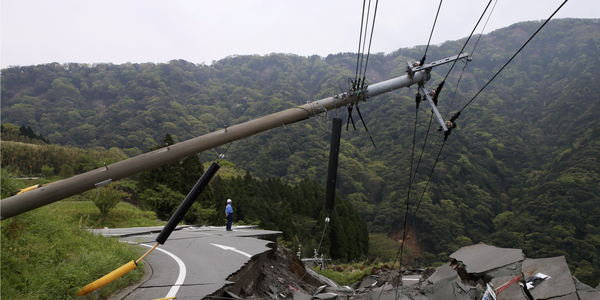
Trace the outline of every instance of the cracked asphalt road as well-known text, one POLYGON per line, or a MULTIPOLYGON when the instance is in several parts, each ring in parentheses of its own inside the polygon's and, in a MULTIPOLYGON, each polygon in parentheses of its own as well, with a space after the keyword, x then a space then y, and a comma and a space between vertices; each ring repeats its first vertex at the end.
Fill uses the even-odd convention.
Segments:
MULTIPOLYGON (((201 299, 216 292, 224 286, 231 283, 226 280, 229 276, 239 270, 254 256, 272 249, 267 246, 271 241, 258 238, 270 238, 275 239, 281 232, 275 231, 257 230, 246 227, 234 228, 234 232, 226 232, 223 227, 180 227, 172 233, 167 241, 147 256, 144 260, 152 270, 152 274, 149 279, 121 298, 130 300, 139 299, 154 299, 175 296, 179 299, 201 299)), ((123 228, 121 229, 104 229, 96 232, 100 234, 122 236, 120 241, 143 245, 146 251, 156 244, 155 240, 160 230, 151 231, 139 228, 123 228)))

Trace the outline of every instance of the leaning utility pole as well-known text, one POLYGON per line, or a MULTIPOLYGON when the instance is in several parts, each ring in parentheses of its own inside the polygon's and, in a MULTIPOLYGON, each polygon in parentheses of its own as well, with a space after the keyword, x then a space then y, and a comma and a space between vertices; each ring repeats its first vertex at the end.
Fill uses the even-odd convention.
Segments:
MULTIPOLYGON (((17 195, 9 197, 0 201, 1 219, 6 219, 92 189, 190 156, 267 130, 304 120, 327 111, 345 106, 352 106, 371 97, 387 92, 417 84, 421 87, 430 79, 430 72, 433 67, 457 60, 464 59, 470 60, 469 54, 463 54, 419 66, 418 63, 409 64, 406 75, 368 86, 360 90, 342 93, 323 99, 315 101, 233 126, 163 148, 53 183, 49 185, 17 195)), ((447 129, 435 105, 430 101, 434 110, 443 129, 447 129)))

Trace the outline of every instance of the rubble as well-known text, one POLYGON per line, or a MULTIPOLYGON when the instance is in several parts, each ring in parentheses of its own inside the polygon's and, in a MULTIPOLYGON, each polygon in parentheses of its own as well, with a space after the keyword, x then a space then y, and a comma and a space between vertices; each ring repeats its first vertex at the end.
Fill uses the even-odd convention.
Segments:
POLYGON ((331 280, 323 277, 304 265, 291 251, 282 247, 275 247, 270 251, 253 258, 243 269, 227 278, 232 283, 213 296, 234 299, 287 299, 302 300, 353 299, 378 300, 406 299, 441 300, 452 299, 479 300, 489 295, 489 299, 506 300, 535 300, 539 299, 582 300, 600 300, 600 291, 584 284, 572 277, 564 256, 550 258, 534 259, 525 258, 521 249, 499 248, 483 244, 478 244, 461 248, 450 256, 451 262, 434 269, 416 270, 394 270, 384 266, 373 270, 371 275, 349 286, 340 286, 331 280), (527 280, 537 283, 527 287, 527 280), (486 294, 486 290, 491 291, 494 295, 486 294))
POLYGON ((294 253, 287 249, 280 246, 273 246, 273 249, 264 253, 254 257, 239 271, 231 275, 227 280, 233 283, 225 287, 212 296, 219 297, 234 298, 226 295, 229 293, 244 299, 270 298, 275 299, 305 299, 310 300, 318 291, 322 292, 329 283, 325 283, 315 276, 305 267, 301 260, 296 257, 294 253))
POLYGON ((537 286, 529 288, 528 291, 534 299, 545 299, 561 297, 560 299, 573 299, 578 300, 576 288, 571 274, 565 258, 562 255, 558 257, 538 259, 527 259, 523 262, 522 271, 526 281, 538 273, 547 274, 549 278, 540 282, 537 286))

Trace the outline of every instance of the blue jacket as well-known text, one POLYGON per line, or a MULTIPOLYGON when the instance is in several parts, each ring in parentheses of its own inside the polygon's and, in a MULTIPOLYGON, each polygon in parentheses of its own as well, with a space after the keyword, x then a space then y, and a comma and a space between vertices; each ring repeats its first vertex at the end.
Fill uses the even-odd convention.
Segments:
POLYGON ((233 214, 233 212, 234 212, 232 207, 231 204, 227 204, 226 209, 226 215, 233 214))

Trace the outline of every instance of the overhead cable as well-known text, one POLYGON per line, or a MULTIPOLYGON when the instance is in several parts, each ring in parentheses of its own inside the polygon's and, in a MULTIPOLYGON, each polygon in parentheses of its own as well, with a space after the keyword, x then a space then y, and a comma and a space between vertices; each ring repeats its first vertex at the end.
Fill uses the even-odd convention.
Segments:
POLYGON ((361 55, 362 34, 363 25, 364 21, 364 15, 366 0, 363 0, 363 8, 361 21, 361 25, 359 34, 359 38, 357 56, 357 61, 355 74, 355 78, 353 84, 353 88, 355 88, 356 83, 358 79, 359 71, 359 67, 361 55))
POLYGON ((431 40, 434 30, 437 20, 442 4, 443 0, 440 0, 440 4, 439 4, 435 19, 434 18, 434 23, 432 27, 430 35, 425 51, 424 55, 421 60, 419 65, 421 66, 425 63, 426 57, 431 40))
POLYGON ((519 53, 535 36, 552 18, 568 1, 569 0, 565 0, 554 12, 536 31, 517 51, 502 67, 472 98, 459 112, 461 112, 480 94, 497 76, 519 53))
MULTIPOLYGON (((411 226, 407 227, 408 214, 410 199, 410 192, 414 181, 418 172, 424 153, 425 148, 427 143, 428 137, 430 131, 433 118, 433 112, 430 117, 428 128, 419 159, 416 167, 414 173, 412 170, 413 165, 414 149, 416 133, 416 129, 417 121, 415 115, 415 126, 413 140, 413 152, 411 158, 411 162, 409 180, 409 187, 408 185, 406 204, 404 220, 403 234, 401 246, 392 265, 392 268, 400 255, 400 264, 401 264, 403 256, 404 243, 409 232, 411 226)), ((413 218, 413 225, 414 223, 414 213, 411 206, 411 210, 413 218)))
POLYGON ((369 23, 371 12, 371 0, 369 0, 368 7, 366 1, 367 0, 363 0, 363 8, 361 20, 361 25, 360 30, 358 51, 357 56, 357 62, 355 76, 353 84, 353 90, 361 89, 364 85, 366 73, 374 29, 376 16, 377 14, 378 0, 376 1, 374 9, 373 18, 371 25, 371 29, 369 41, 365 59, 365 51, 368 33, 369 23), (366 14, 365 11, 365 6, 366 8, 366 14))
MULTIPOLYGON (((446 119, 451 109, 460 84, 461 79, 465 72, 468 62, 465 62, 458 80, 454 90, 454 92, 446 113, 446 119)), ((492 14, 498 1, 499 0, 496 0, 484 25, 472 51, 470 52, 471 57, 474 55, 475 51, 480 40, 492 14)))
MULTIPOLYGON (((420 206, 420 204, 423 199, 429 183, 430 183, 433 173, 438 162, 445 144, 446 140, 445 138, 440 148, 437 156, 433 166, 429 175, 421 196, 418 201, 413 215, 416 216, 420 206)), ((411 231, 410 230, 412 226, 412 222, 409 226, 407 231, 411 231)))
POLYGON ((485 24, 484 25, 481 32, 479 36, 471 53, 471 57, 473 55, 483 33, 485 29, 486 28, 490 18, 493 13, 493 12, 498 1, 499 0, 496 0, 492 9, 489 14, 485 24))
MULTIPOLYGON (((490 0, 487 5, 484 11, 480 17, 478 21, 473 29, 471 33, 465 42, 462 48, 458 53, 457 58, 463 51, 468 43, 474 32, 478 26, 481 20, 485 14, 488 8, 492 1, 493 0, 490 0)), ((443 82, 444 81, 446 80, 457 61, 458 60, 454 60, 454 61, 448 72, 444 78, 443 82)))
MULTIPOLYGON (((417 204, 417 208, 413 213, 411 207, 412 217, 412 223, 411 221, 407 227, 408 212, 410 200, 410 191, 419 166, 415 171, 415 177, 413 177, 412 166, 412 160, 411 163, 411 173, 409 177, 409 185, 407 195, 405 213, 403 236, 401 245, 400 250, 400 265, 403 257, 404 244, 407 236, 413 226, 416 213, 418 211, 418 207, 423 197, 424 193, 419 200, 417 204)), ((459 54, 463 52, 464 48, 465 48, 488 8, 492 0, 490 0, 487 5, 485 9, 464 45, 459 54)), ((446 136, 437 157, 428 179, 427 186, 431 179, 433 172, 441 154, 441 150, 442 150, 446 140, 447 136, 446 136)), ((436 96, 438 96, 445 81, 457 60, 454 60, 453 64, 448 72, 448 73, 437 89, 436 96)), ((425 148, 426 142, 425 140, 419 161, 419 165, 422 158, 425 148)), ((421 66, 424 63, 425 57, 424 55, 421 62, 421 66)), ((430 125, 428 130, 428 134, 431 125, 431 121, 433 117, 433 113, 430 121, 430 125)), ((443 1, 440 1, 440 8, 443 1)), ((398 257, 398 252, 394 263, 398 257)), ((439 13, 439 7, 438 9, 438 15, 439 13)), ((436 15, 436 21, 437 19, 437 13, 436 15)), ((432 31, 433 34, 433 28, 432 31)))
MULTIPOLYGON (((367 58, 365 62, 365 66, 363 76, 363 80, 366 78, 366 72, 369 58, 371 45, 372 44, 372 40, 374 29, 377 12, 378 2, 378 0, 377 0, 375 6, 371 31, 369 42, 369 46, 367 52, 367 58)), ((363 85, 364 85, 364 81, 363 81, 363 85)))
MULTIPOLYGON (((362 84, 360 84, 363 71, 363 62, 365 54, 364 52, 365 48, 366 41, 368 29, 370 12, 371 6, 371 0, 369 0, 369 3, 367 11, 365 28, 364 29, 364 38, 362 41, 361 57, 360 66, 360 70, 358 76, 358 83, 359 83, 357 87, 359 89, 361 88, 362 84)), ((362 78, 363 84, 364 82, 364 78, 362 78)), ((361 31, 361 35, 363 34, 361 31)))

